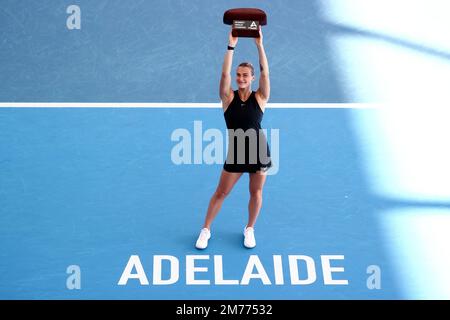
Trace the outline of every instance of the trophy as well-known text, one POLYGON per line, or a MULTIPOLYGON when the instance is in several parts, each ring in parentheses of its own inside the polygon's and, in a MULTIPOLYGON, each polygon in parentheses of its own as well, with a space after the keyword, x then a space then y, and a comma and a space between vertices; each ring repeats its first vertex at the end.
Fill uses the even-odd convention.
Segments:
POLYGON ((236 8, 228 10, 224 13, 223 22, 228 25, 232 25, 232 35, 235 37, 244 37, 259 38, 259 26, 267 25, 267 18, 266 13, 262 10, 255 8, 236 8))

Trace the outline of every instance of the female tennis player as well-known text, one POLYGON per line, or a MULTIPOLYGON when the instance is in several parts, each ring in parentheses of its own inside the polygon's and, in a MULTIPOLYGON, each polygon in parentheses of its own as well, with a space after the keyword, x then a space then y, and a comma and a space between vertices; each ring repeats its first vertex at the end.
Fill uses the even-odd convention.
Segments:
POLYGON ((266 172, 271 166, 270 153, 267 141, 261 128, 261 123, 266 105, 269 99, 270 93, 269 68, 267 59, 263 44, 263 37, 260 26, 259 31, 260 38, 255 38, 255 42, 259 56, 260 70, 259 87, 257 91, 252 91, 252 84, 255 79, 252 63, 244 62, 238 65, 236 72, 236 82, 238 90, 233 90, 231 84, 232 80, 231 72, 234 50, 238 42, 238 38, 233 36, 230 31, 228 48, 224 60, 219 90, 224 116, 228 131, 229 139, 228 152, 217 188, 210 200, 205 220, 196 244, 196 248, 205 249, 211 236, 210 226, 221 208, 223 202, 243 173, 249 173, 249 185, 250 197, 248 207, 248 221, 244 231, 244 246, 248 248, 254 248, 256 244, 254 232, 254 227, 262 205, 262 198, 263 188, 266 178, 266 172))

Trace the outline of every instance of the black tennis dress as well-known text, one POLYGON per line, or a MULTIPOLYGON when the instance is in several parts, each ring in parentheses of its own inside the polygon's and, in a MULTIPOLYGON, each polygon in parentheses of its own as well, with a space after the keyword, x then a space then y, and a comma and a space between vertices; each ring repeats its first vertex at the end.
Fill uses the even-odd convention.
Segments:
POLYGON ((238 91, 236 90, 232 101, 226 110, 224 116, 228 132, 228 149, 227 158, 223 167, 225 171, 232 172, 245 172, 254 173, 258 171, 267 171, 272 165, 270 155, 270 150, 265 135, 261 128, 261 122, 263 118, 263 113, 255 97, 255 92, 254 90, 245 102, 241 100, 238 91))

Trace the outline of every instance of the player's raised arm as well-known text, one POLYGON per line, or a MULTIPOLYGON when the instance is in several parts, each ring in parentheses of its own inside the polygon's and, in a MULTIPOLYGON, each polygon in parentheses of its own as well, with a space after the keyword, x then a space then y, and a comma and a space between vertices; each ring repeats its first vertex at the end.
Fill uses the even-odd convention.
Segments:
POLYGON ((263 37, 262 33, 261 26, 259 32, 261 37, 255 38, 255 42, 257 47, 259 56, 260 72, 259 87, 257 92, 261 100, 265 102, 269 101, 270 93, 270 89, 269 68, 268 61, 266 55, 263 43, 263 37))
POLYGON ((230 32, 227 52, 226 52, 222 69, 219 92, 222 102, 227 102, 232 94, 231 81, 232 81, 231 77, 232 59, 233 61, 234 47, 237 45, 238 39, 237 37, 233 37, 231 32, 230 32))

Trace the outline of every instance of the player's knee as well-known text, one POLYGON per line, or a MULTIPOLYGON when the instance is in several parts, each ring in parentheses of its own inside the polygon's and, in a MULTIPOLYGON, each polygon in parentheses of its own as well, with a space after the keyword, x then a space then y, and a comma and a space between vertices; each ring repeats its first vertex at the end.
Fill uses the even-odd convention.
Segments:
POLYGON ((251 197, 262 198, 262 189, 260 188, 250 188, 250 193, 251 197))
POLYGON ((217 189, 214 195, 217 199, 222 199, 226 198, 229 194, 229 191, 227 190, 222 189, 218 189, 218 191, 217 189))

